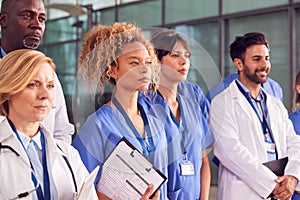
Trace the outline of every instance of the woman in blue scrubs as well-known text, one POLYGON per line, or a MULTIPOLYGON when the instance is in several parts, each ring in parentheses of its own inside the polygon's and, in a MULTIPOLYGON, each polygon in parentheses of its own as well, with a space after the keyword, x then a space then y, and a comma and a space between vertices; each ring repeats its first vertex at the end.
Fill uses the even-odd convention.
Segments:
MULTIPOLYGON (((84 38, 80 58, 80 67, 86 86, 92 89, 98 86, 100 81, 100 89, 108 81, 115 85, 114 93, 111 101, 100 107, 96 112, 89 116, 85 123, 80 130, 73 142, 73 146, 78 149, 82 159, 89 171, 93 170, 96 166, 100 165, 100 171, 96 179, 96 188, 99 199, 109 199, 103 192, 99 182, 101 174, 103 163, 110 154, 118 142, 124 137, 159 169, 167 175, 165 161, 166 154, 164 151, 166 144, 165 134, 162 121, 154 116, 145 113, 143 108, 137 101, 139 91, 147 91, 151 81, 151 89, 156 90, 156 83, 158 79, 158 72, 157 65, 153 65, 156 61, 156 57, 152 46, 148 40, 144 37, 139 28, 132 24, 128 23, 115 23, 110 26, 98 25, 87 33, 84 38)), ((160 192, 156 192, 153 199, 166 199, 166 183, 160 187, 160 192)), ((142 199, 149 199, 151 187, 142 195, 142 199)))
POLYGON ((165 125, 168 145, 168 198, 172 200, 182 199, 195 199, 208 200, 210 184, 210 170, 209 161, 205 150, 214 140, 207 121, 209 108, 209 103, 198 85, 186 82, 187 75, 189 70, 191 53, 187 41, 179 34, 170 30, 164 30, 154 35, 152 40, 161 68, 160 81, 157 95, 151 102, 141 98, 141 102, 147 103, 150 108, 154 105, 161 105, 167 112, 169 116, 165 125))
MULTIPOLYGON (((295 102, 295 111, 289 115, 289 117, 293 124, 295 132, 299 135, 300 135, 300 101, 300 70, 297 74, 295 84, 296 97, 295 102)), ((300 194, 296 192, 295 192, 293 196, 292 195, 292 200, 300 200, 300 194)))

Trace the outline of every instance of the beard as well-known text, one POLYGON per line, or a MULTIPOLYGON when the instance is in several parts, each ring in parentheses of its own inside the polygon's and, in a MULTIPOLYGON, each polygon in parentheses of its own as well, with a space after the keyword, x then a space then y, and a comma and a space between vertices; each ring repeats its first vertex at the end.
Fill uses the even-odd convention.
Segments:
POLYGON ((40 42, 38 40, 34 40, 25 38, 23 41, 23 44, 25 48, 32 49, 37 49, 39 45, 40 42))
POLYGON ((257 69, 253 72, 255 73, 251 73, 248 66, 245 64, 243 64, 243 69, 244 73, 248 80, 252 81, 258 84, 262 84, 266 82, 268 78, 269 70, 268 68, 264 69, 257 69), (262 77, 257 75, 258 72, 266 72, 267 74, 267 76, 266 77, 262 77))

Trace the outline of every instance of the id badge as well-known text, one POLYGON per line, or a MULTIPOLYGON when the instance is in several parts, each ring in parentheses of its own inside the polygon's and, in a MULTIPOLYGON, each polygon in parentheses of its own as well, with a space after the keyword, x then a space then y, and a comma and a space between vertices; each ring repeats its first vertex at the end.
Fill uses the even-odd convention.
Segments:
POLYGON ((78 199, 78 195, 77 192, 73 192, 71 200, 77 200, 78 199))
POLYGON ((275 154, 275 143, 271 142, 272 141, 265 140, 265 144, 266 148, 268 154, 275 154))
POLYGON ((193 163, 189 162, 191 161, 185 160, 181 163, 180 162, 181 175, 194 175, 194 167, 193 163))

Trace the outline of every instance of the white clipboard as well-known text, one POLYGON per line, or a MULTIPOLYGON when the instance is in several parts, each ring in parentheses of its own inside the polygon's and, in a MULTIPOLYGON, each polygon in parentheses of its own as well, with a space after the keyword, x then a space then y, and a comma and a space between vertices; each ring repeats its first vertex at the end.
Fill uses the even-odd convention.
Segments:
POLYGON ((100 188, 100 192, 104 194, 110 198, 116 200, 133 200, 138 199, 142 196, 149 184, 153 184, 154 187, 151 195, 153 195, 166 180, 166 176, 144 157, 124 136, 119 143, 118 143, 105 162, 102 168, 102 172, 100 180, 97 184, 97 188, 100 188))
POLYGON ((96 193, 95 187, 94 186, 94 182, 99 170, 99 167, 101 166, 97 166, 85 179, 81 188, 78 194, 77 199, 80 200, 94 199, 98 199, 96 193))

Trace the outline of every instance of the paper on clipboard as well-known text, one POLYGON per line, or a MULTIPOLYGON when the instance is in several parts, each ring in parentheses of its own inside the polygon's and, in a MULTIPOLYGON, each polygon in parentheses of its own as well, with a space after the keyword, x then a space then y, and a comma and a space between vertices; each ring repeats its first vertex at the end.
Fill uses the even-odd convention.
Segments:
POLYGON ((97 188, 100 188, 100 192, 104 194, 110 198, 116 200, 120 199, 125 200, 131 200, 140 199, 149 185, 150 184, 154 185, 153 193, 165 182, 167 178, 154 166, 130 143, 123 137, 121 140, 104 163, 102 170, 102 174, 100 180, 97 185, 97 188))
POLYGON ((94 187, 94 182, 96 177, 99 170, 99 166, 97 166, 85 179, 81 188, 78 195, 77 199, 81 200, 92 199, 98 199, 96 193, 95 189, 93 189, 94 187))

